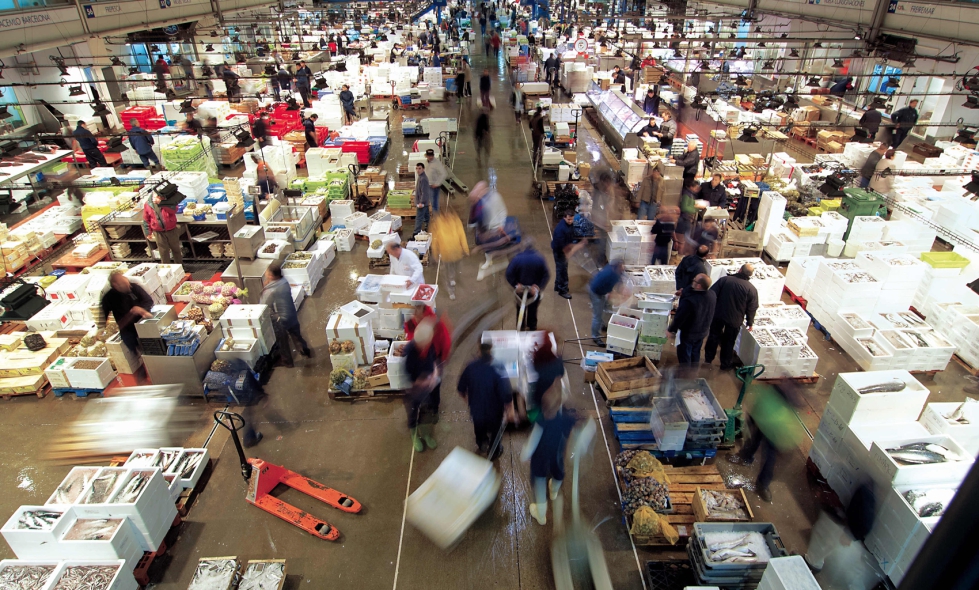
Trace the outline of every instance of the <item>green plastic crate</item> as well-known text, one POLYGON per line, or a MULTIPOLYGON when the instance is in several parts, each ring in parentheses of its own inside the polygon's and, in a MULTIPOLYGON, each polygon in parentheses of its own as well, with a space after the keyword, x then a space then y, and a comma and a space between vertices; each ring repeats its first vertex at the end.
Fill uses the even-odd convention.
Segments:
POLYGON ((965 268, 970 264, 970 260, 954 252, 925 252, 920 255, 922 260, 934 268, 965 268))

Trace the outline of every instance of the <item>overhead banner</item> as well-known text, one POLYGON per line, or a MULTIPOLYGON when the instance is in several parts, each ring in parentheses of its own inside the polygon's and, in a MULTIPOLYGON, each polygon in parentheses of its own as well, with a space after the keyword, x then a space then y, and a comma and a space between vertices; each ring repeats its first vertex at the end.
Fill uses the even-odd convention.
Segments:
POLYGON ((76 8, 69 8, 41 11, 18 14, 0 17, 0 31, 6 31, 22 29, 52 24, 74 21, 78 21, 78 14, 76 8))
POLYGON ((138 2, 121 2, 123 3, 103 4, 86 4, 82 7, 87 19, 114 16, 130 13, 145 11, 145 4, 138 2))

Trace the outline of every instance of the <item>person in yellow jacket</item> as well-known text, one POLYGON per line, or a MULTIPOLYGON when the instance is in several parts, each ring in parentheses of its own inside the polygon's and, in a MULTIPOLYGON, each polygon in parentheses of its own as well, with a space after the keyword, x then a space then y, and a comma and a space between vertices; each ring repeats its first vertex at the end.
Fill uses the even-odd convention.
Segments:
POLYGON ((455 289, 459 263, 462 258, 469 255, 469 249, 468 242, 464 227, 459 217, 450 208, 446 207, 436 213, 430 223, 430 232, 432 236, 431 254, 433 259, 440 259, 445 266, 449 280, 448 292, 450 300, 455 300, 455 289))

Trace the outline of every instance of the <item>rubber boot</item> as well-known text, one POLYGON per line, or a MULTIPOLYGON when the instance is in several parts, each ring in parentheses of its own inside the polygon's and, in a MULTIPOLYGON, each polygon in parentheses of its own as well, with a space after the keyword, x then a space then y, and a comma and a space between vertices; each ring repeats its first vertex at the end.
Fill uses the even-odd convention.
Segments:
POLYGON ((553 479, 548 482, 549 494, 551 501, 556 500, 559 494, 561 486, 563 482, 560 480, 553 480, 553 479))
POLYGON ((418 433, 418 427, 411 429, 411 435, 413 447, 416 452, 423 452, 425 447, 418 433))
POLYGON ((437 449, 437 443, 432 434, 433 425, 429 424, 421 424, 418 428, 419 435, 429 449, 437 449))
POLYGON ((529 506, 529 510, 533 518, 541 525, 546 525, 547 501, 542 504, 531 503, 529 506))

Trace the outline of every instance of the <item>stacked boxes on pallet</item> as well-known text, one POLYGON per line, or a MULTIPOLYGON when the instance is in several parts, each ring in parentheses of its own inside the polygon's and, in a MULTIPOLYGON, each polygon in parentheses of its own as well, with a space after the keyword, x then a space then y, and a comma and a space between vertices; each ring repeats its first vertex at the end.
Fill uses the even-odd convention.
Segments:
POLYGON ((784 557, 788 554, 773 523, 733 523, 693 523, 693 533, 688 541, 687 552, 697 580, 704 585, 714 585, 726 588, 755 588, 761 581, 770 559, 784 557), (722 543, 747 536, 747 546, 757 557, 749 562, 725 561, 721 559, 715 561, 710 559, 722 543))
POLYGON ((684 449, 716 449, 723 438, 727 422, 727 415, 703 378, 691 381, 679 380, 674 382, 674 387, 678 394, 679 405, 688 423, 688 427, 684 449))
POLYGON ((258 304, 256 305, 232 305, 227 308, 220 318, 219 322, 225 336, 232 338, 237 342, 257 341, 262 355, 267 355, 275 343, 276 339, 272 326, 271 313, 267 305, 258 304))

